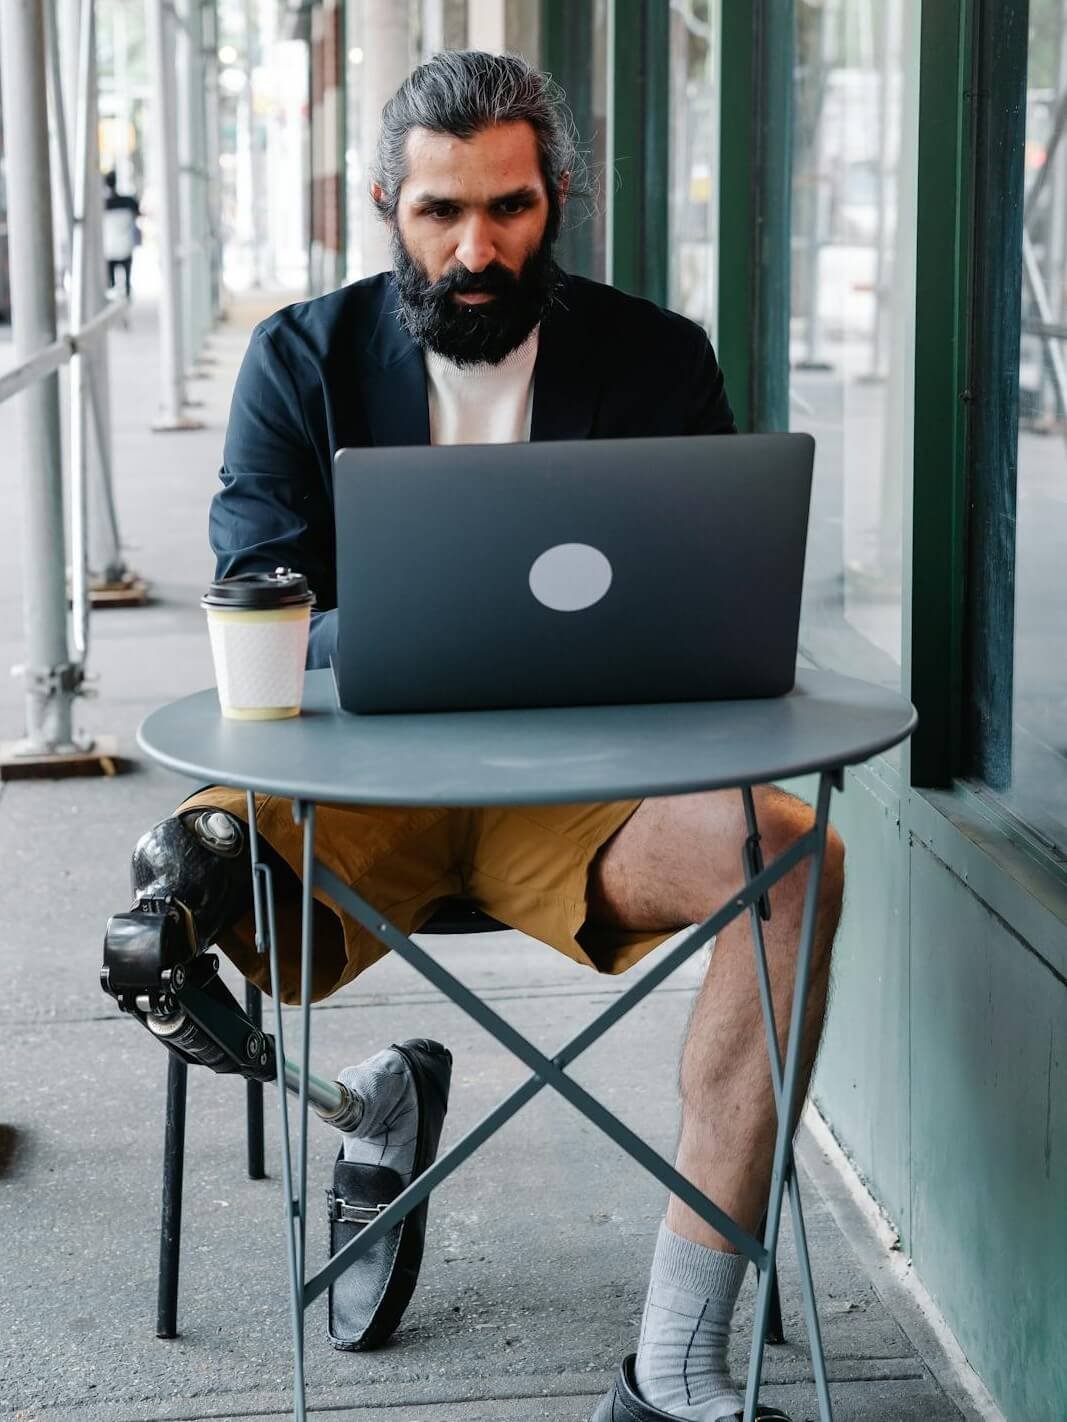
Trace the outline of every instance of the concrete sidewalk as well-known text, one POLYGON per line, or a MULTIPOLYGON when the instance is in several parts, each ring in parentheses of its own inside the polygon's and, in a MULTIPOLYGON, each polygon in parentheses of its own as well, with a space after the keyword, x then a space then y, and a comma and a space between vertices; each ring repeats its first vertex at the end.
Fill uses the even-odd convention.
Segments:
MULTIPOLYGON (((135 726, 154 705, 211 682, 210 654, 197 600, 213 570, 205 533, 232 382, 251 324, 245 307, 212 339, 213 377, 195 384, 204 431, 154 436, 157 367, 153 310, 139 305, 111 343, 119 508, 131 564, 155 585, 151 607, 94 615, 91 663, 100 693, 78 716, 89 730, 117 733, 134 767, 119 778, 7 784, 0 788, 0 940, 5 968, 0 1040, 0 1408, 26 1419, 141 1420, 284 1417, 290 1411, 290 1357, 275 1110, 268 1097, 268 1182, 245 1178, 242 1084, 201 1070, 191 1073, 179 1340, 161 1343, 153 1336, 165 1052, 116 1011, 97 986, 104 919, 128 903, 128 851, 142 830, 169 811, 191 786, 136 757, 135 726)), ((421 1287, 392 1345, 376 1354, 337 1354, 326 1343, 322 1301, 308 1314, 308 1400, 318 1416, 380 1422, 517 1422, 522 1419, 582 1422, 635 1339, 663 1192, 575 1113, 544 1092, 434 1195, 421 1287)), ((807 1218, 837 1418, 902 1422, 978 1417, 923 1316, 889 1270, 882 1245, 851 1201, 832 1158, 804 1137, 807 1218)), ((385 961, 317 1011, 313 1062, 325 1073, 407 1035, 432 1034, 450 1045, 457 1059, 446 1147, 526 1074, 522 1068, 398 961, 385 961)), ((621 984, 592 976, 535 943, 511 933, 427 942, 457 973, 546 1049, 571 1035, 621 984)), ((666 1154, 675 1143, 677 1054, 699 969, 693 965, 582 1058, 575 1075, 666 1154)), ((766 1395, 799 1421, 817 1416, 788 1228, 780 1251, 788 1345, 768 1350, 766 1395)), ((336 1144, 330 1131, 312 1123, 310 1265, 325 1256, 322 1198, 336 1144)), ((0 667, 22 661, 18 565, 0 565, 0 667)), ((0 505, 9 558, 18 556, 18 461, 6 458, 0 505)), ((20 686, 0 677, 0 740, 22 733, 20 686)), ((738 1316, 737 1365, 743 1374, 753 1289, 750 1278, 738 1316)), ((14 410, 0 404, 0 441, 16 449, 14 410)))

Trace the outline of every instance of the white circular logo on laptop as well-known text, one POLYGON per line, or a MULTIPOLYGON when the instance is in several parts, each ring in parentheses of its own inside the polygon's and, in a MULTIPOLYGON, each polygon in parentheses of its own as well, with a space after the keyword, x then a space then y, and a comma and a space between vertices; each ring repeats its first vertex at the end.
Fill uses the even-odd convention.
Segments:
POLYGON ((547 549, 532 564, 529 575, 530 588, 535 598, 551 610, 570 612, 586 609, 596 604, 605 596, 612 582, 613 570, 607 557, 593 546, 582 543, 564 543, 547 549))

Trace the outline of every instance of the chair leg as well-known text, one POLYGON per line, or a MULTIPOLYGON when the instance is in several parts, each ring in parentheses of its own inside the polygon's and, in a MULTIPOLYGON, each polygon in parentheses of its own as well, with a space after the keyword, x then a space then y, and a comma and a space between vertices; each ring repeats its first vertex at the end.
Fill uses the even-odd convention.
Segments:
MULTIPOLYGON (((776 1269, 771 1289, 767 1335, 766 1340, 768 1344, 777 1345, 784 1344, 785 1340, 779 1286, 779 1277, 776 1269)), ((765 1235, 766 1225, 766 1216, 763 1217, 757 1236, 762 1239, 765 1235)))
MULTIPOLYGON (((265 1178, 264 1151, 263 1083, 249 1080, 246 1085, 247 1145, 248 1172, 249 1178, 256 1180, 265 1178)), ((262 997, 260 991, 250 983, 246 983, 246 1013, 258 1031, 262 1029, 262 997)))
POLYGON ((780 1345, 785 1343, 784 1327, 782 1316, 778 1277, 776 1272, 771 1291, 767 1337, 767 1344, 780 1345))
POLYGON ((169 1054, 166 1103, 156 1335, 164 1339, 177 1337, 177 1315, 187 1086, 187 1064, 174 1054, 169 1054))

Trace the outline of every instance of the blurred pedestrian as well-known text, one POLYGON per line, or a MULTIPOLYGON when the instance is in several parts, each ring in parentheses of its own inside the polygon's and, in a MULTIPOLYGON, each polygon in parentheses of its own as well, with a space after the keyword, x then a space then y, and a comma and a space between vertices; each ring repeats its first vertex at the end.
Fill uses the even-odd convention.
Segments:
POLYGON ((117 173, 113 170, 105 174, 105 207, 103 227, 103 243, 108 272, 108 288, 115 289, 117 269, 123 270, 126 300, 132 299, 131 276, 133 252, 140 240, 138 221, 140 214, 139 204, 134 196, 117 192, 117 173))

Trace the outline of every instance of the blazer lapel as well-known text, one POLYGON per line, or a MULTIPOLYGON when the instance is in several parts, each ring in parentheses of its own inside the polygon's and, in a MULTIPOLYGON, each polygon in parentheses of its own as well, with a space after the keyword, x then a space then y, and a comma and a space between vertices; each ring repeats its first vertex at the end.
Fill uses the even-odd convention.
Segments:
POLYGON ((564 275, 557 300, 542 320, 535 366, 531 432, 531 441, 590 438, 602 385, 603 355, 594 349, 593 334, 571 308, 572 290, 569 282, 564 275))
POLYGON ((390 282, 387 297, 367 349, 362 382, 366 400, 366 410, 373 446, 426 445, 430 443, 428 399, 424 360, 420 350, 402 327, 397 316, 395 286, 390 282))

